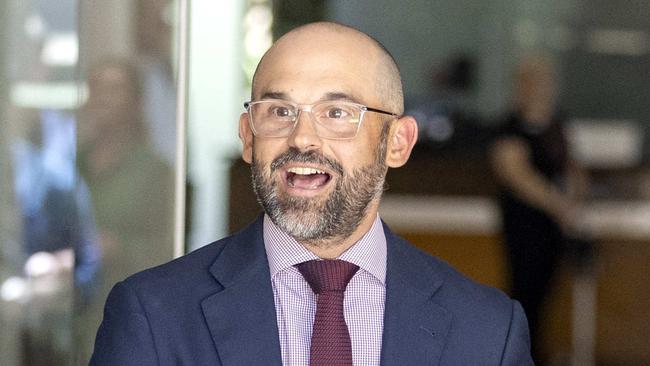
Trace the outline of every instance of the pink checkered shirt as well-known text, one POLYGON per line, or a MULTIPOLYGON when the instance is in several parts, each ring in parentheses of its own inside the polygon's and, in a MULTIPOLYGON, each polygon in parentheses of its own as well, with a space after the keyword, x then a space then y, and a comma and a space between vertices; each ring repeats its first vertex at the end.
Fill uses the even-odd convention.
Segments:
MULTIPOLYGON (((268 258, 274 296, 283 365, 288 366, 308 366, 311 334, 316 310, 316 296, 294 265, 300 263, 319 258, 294 239, 276 227, 266 215, 264 221, 264 241, 268 258)), ((385 296, 386 258, 386 240, 380 219, 377 217, 371 228, 361 239, 338 258, 358 265, 360 268, 350 281, 345 292, 344 305, 344 316, 350 332, 354 365, 372 366, 380 364, 385 296)))

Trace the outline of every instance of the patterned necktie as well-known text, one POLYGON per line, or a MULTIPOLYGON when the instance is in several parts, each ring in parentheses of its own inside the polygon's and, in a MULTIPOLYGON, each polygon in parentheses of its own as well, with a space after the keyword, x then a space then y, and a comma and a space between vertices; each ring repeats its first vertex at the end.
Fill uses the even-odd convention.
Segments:
POLYGON ((310 286, 314 293, 318 295, 317 306, 311 341, 310 356, 310 366, 352 366, 352 353, 350 336, 345 322, 343 306, 344 292, 350 280, 359 268, 354 264, 340 260, 313 260, 298 264, 296 266, 310 286))

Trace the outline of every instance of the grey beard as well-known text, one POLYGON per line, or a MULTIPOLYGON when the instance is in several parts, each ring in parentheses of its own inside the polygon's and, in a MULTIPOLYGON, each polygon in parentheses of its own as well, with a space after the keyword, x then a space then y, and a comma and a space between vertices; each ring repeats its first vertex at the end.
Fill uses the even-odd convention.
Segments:
POLYGON ((276 226, 299 241, 316 245, 336 239, 345 239, 355 231, 365 217, 370 203, 380 198, 383 191, 387 168, 385 164, 387 127, 382 132, 381 141, 375 153, 375 161, 368 165, 354 170, 346 175, 339 163, 312 151, 304 153, 292 148, 271 162, 269 176, 265 175, 259 163, 254 159, 251 167, 253 187, 259 202, 276 226), (332 192, 324 201, 316 198, 292 197, 282 196, 271 176, 273 172, 290 161, 318 163, 339 173, 339 178, 332 192))

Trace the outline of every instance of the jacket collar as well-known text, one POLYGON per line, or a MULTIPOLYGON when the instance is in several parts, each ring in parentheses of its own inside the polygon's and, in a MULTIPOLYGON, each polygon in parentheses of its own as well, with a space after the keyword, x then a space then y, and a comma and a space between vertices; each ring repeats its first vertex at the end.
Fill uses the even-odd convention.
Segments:
POLYGON ((224 247, 210 268, 211 273, 220 285, 220 290, 202 301, 201 306, 220 360, 223 365, 282 365, 275 307, 268 265, 262 237, 262 221, 261 216, 247 228, 225 240, 224 247))
POLYGON ((395 235, 384 225, 388 246, 387 285, 381 365, 438 365, 442 351, 446 342, 453 314, 435 302, 434 296, 444 283, 441 272, 432 265, 429 257, 395 235))

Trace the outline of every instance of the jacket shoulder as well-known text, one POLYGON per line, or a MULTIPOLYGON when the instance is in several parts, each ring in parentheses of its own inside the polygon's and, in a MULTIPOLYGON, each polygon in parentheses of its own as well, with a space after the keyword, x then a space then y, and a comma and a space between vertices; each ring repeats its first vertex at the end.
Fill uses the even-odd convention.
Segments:
POLYGON ((491 316, 500 315, 505 318, 509 318, 512 312, 513 300, 500 290, 493 287, 481 284, 461 273, 447 262, 420 249, 400 237, 392 236, 404 258, 408 258, 411 263, 411 268, 417 269, 419 279, 413 281, 420 282, 423 287, 428 287, 432 280, 442 283, 435 293, 435 301, 453 312, 462 312, 466 314, 475 314, 481 317, 491 312, 491 316))
MULTIPOLYGON (((434 306, 427 311, 436 312, 438 319, 449 318, 449 326, 445 342, 445 349, 441 364, 482 364, 531 365, 527 322, 521 306, 498 289, 478 283, 455 269, 446 262, 423 251, 397 236, 391 235, 389 241, 389 272, 392 264, 393 276, 400 279, 392 282, 395 287, 404 286, 415 289, 429 299, 429 304, 434 306)), ((393 295, 415 294, 410 290, 406 291, 393 288, 393 295)), ((422 313, 424 317, 431 315, 422 313)))

